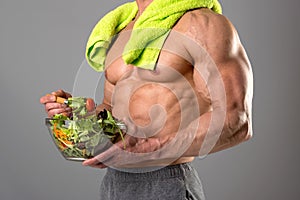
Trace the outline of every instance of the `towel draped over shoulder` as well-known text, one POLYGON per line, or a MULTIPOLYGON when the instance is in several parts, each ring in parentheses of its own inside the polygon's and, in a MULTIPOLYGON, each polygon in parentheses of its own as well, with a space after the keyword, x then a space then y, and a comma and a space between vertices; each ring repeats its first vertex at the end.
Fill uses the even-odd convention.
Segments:
MULTIPOLYGON (((122 56, 123 59, 126 64, 131 64, 144 69, 152 70, 155 68, 158 57, 165 40, 173 26, 180 18, 185 13, 190 10, 198 8, 208 8, 221 15, 222 11, 220 3, 216 0, 154 0, 143 12, 134 25, 130 38, 125 47, 122 56)), ((96 24, 91 33, 87 43, 86 52, 86 57, 87 61, 92 68, 97 71, 104 71, 105 59, 113 37, 128 25, 135 17, 138 11, 138 7, 136 2, 129 2, 118 7, 107 14, 96 24)))

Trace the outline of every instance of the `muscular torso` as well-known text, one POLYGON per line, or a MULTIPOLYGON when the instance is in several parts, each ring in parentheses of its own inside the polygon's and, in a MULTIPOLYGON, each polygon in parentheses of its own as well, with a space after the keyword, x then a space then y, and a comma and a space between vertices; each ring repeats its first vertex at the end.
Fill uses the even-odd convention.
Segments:
MULTIPOLYGON (((138 137, 162 137, 168 134, 175 135, 177 131, 185 128, 190 123, 202 114, 211 109, 209 99, 206 95, 208 92, 203 80, 199 80, 199 75, 195 82, 194 67, 187 51, 183 44, 183 39, 185 36, 184 27, 188 26, 183 18, 173 27, 173 31, 166 41, 160 54, 157 66, 153 71, 140 68, 130 65, 126 65, 122 59, 122 54, 124 47, 130 36, 130 31, 133 27, 134 21, 129 24, 118 36, 109 51, 106 60, 106 77, 107 81, 114 85, 113 95, 111 101, 113 115, 118 118, 123 120, 130 127, 128 133, 138 137)), ((192 161, 194 157, 181 157, 172 163, 175 164, 192 161)))

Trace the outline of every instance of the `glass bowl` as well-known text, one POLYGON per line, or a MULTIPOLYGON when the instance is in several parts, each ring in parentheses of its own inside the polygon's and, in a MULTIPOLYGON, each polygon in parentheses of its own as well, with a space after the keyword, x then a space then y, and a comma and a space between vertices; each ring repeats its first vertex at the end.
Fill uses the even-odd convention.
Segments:
POLYGON ((108 149, 114 142, 119 135, 123 138, 122 130, 126 127, 122 123, 110 124, 103 124, 103 122, 99 123, 99 119, 89 118, 83 118, 75 120, 57 119, 50 118, 46 118, 45 123, 48 129, 52 139, 55 145, 63 157, 68 160, 77 161, 83 161, 93 157, 108 149))

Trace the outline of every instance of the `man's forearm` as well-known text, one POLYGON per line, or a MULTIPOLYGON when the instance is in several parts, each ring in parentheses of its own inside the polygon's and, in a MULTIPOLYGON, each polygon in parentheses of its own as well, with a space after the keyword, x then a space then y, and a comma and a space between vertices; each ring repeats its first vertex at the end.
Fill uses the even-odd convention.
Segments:
POLYGON ((189 126, 186 131, 187 133, 187 137, 186 141, 193 140, 190 146, 187 150, 182 156, 203 156, 208 154, 226 149, 234 146, 238 144, 251 138, 251 133, 249 119, 237 115, 233 118, 230 114, 226 114, 226 118, 222 120, 221 117, 216 119, 212 113, 213 112, 208 112, 202 115, 189 126))

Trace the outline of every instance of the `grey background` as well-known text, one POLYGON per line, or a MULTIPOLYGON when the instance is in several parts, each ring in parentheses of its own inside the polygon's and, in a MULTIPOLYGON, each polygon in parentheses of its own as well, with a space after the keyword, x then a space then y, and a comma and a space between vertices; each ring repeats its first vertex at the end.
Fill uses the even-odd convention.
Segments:
MULTIPOLYGON (((39 103, 39 97, 48 92, 61 88, 71 91, 77 70, 84 58, 85 43, 92 27, 101 16, 124 1, 89 0, 85 1, 73 0, 25 0, 0 0, 0 95, 1 100, 0 109, 0 200, 60 200, 99 199, 98 193, 99 185, 104 171, 83 167, 78 163, 63 160, 55 149, 43 124, 44 113, 43 108, 39 103)), ((299 94, 300 76, 299 55, 300 15, 298 10, 300 5, 299 1, 293 0, 222 0, 224 13, 236 27, 245 46, 253 66, 255 85, 253 112, 254 137, 249 141, 231 149, 216 153, 194 163, 200 174, 208 200, 234 200, 299 199, 300 194, 299 181, 299 122, 299 94)))

